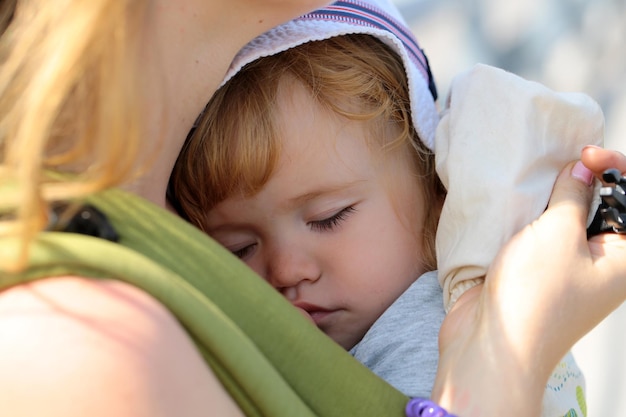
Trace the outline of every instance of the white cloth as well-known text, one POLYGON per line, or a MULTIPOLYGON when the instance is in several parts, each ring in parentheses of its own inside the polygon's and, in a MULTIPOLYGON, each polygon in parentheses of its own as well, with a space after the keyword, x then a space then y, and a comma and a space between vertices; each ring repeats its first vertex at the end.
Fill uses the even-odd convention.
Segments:
POLYGON ((511 73, 485 65, 477 65, 454 78, 442 118, 436 132, 435 150, 437 171, 448 192, 442 211, 436 238, 436 245, 440 283, 443 289, 444 305, 447 311, 462 293, 481 281, 497 253, 513 235, 538 217, 546 208, 556 177, 566 163, 579 158, 581 149, 588 144, 602 145, 604 118, 599 105, 586 95, 578 93, 557 93, 538 83, 525 80, 511 73))

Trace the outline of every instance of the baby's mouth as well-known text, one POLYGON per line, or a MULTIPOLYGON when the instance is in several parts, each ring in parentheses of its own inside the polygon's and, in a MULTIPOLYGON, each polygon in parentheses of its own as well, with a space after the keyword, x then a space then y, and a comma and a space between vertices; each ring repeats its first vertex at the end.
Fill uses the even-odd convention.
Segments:
POLYGON ((295 307, 312 322, 318 327, 322 324, 326 317, 330 316, 334 311, 308 303, 299 302, 294 304, 294 308, 295 307))

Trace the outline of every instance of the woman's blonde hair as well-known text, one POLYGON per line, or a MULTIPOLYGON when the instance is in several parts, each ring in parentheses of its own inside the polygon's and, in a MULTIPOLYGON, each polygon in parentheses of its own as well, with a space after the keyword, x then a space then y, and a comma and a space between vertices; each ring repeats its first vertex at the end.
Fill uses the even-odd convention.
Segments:
POLYGON ((79 198, 128 179, 137 162, 141 122, 139 101, 137 56, 144 2, 132 0, 9 0, 0 5, 0 214, 0 237, 17 236, 22 246, 18 259, 0 259, 4 269, 23 264, 28 240, 47 225, 47 204, 55 200, 79 198), (58 173, 71 174, 59 179, 58 173))
MULTIPOLYGON (((214 95, 197 124, 196 130, 187 140, 174 169, 169 187, 171 202, 183 216, 205 231, 205 215, 214 205, 235 194, 253 195, 261 189, 273 173, 280 154, 275 113, 277 92, 282 78, 289 76, 306 86, 320 104, 349 119, 371 122, 378 132, 385 131, 384 126, 393 123, 399 136, 391 138, 386 135, 373 135, 379 140, 378 145, 388 149, 401 149, 413 154, 416 179, 421 181, 425 202, 441 201, 444 190, 435 172, 433 154, 420 140, 412 124, 408 87, 404 68, 400 59, 393 51, 377 39, 367 35, 347 35, 308 43, 248 64, 230 80, 214 95), (354 111, 356 101, 359 113, 354 111)), ((435 268, 434 238, 440 210, 427 210, 424 228, 423 245, 425 254, 424 265, 429 268, 435 268)))

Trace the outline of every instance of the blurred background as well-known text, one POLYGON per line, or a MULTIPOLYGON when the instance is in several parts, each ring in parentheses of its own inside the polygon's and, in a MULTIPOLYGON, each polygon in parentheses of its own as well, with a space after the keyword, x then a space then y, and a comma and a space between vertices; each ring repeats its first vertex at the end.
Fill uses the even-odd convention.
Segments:
MULTIPOLYGON (((409 23, 428 57, 439 89, 440 101, 446 97, 452 76, 480 62, 500 67, 528 79, 540 82, 556 91, 582 91, 593 97, 603 108, 606 120, 605 146, 626 152, 626 0, 393 0, 409 23)), ((626 302, 574 347, 574 354, 586 376, 588 416, 626 416, 626 302)))

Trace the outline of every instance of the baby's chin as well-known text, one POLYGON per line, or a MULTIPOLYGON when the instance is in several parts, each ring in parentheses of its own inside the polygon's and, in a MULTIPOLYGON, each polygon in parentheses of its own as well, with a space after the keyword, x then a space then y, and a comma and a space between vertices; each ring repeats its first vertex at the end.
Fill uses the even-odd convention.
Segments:
POLYGON ((339 338, 328 333, 320 328, 313 317, 307 311, 300 307, 294 306, 306 319, 321 330, 330 338, 336 343, 346 350, 349 351, 358 344, 358 342, 343 340, 338 340, 342 338, 339 338))

